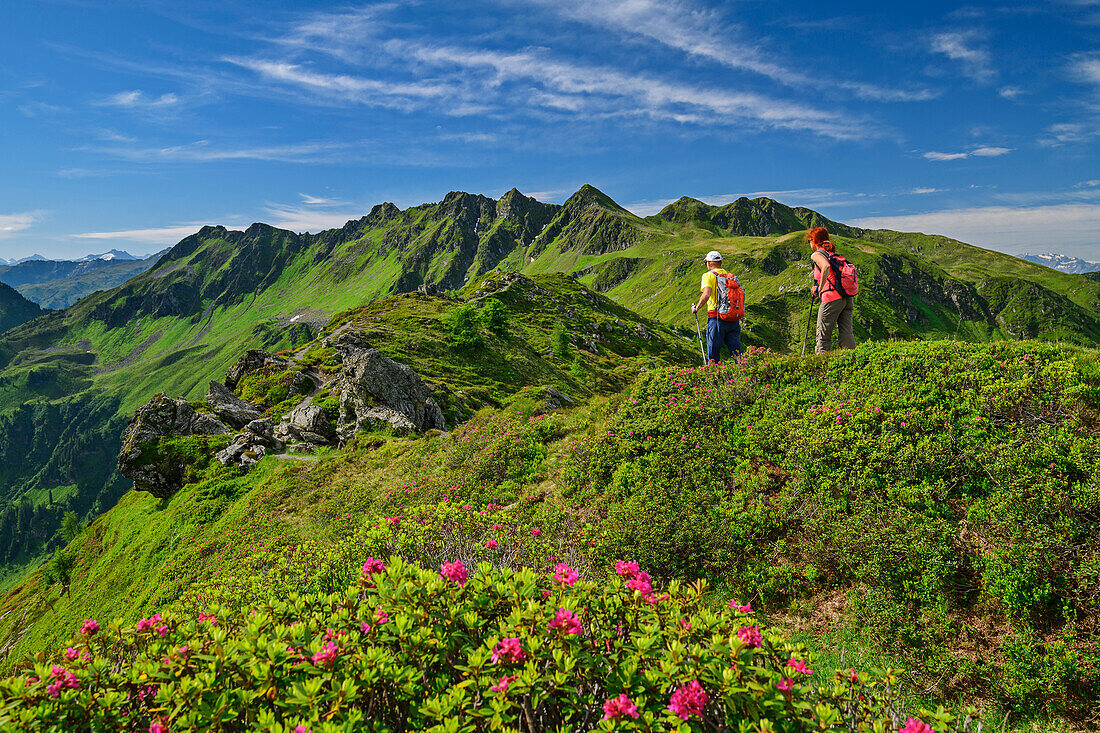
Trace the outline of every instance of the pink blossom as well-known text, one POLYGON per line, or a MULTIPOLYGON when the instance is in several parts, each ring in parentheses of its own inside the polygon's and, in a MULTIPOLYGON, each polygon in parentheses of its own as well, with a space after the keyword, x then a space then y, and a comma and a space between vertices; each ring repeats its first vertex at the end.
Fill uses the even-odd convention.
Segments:
POLYGON ((497 541, 494 539, 490 539, 485 542, 485 547, 489 549, 497 549, 498 545, 497 541))
POLYGON ((905 725, 899 729, 899 733, 934 733, 933 729, 927 724, 916 718, 909 717, 907 720, 905 725))
POLYGON ((365 634, 370 632, 373 626, 365 621, 361 623, 361 632, 365 634))
POLYGON ((690 631, 692 625, 690 621, 685 618, 681 618, 679 623, 681 627, 684 631, 690 631))
POLYGON ((209 622, 212 626, 217 626, 218 619, 216 615, 203 612, 199 612, 198 617, 197 616, 199 623, 209 622))
POLYGON ((64 656, 71 661, 76 659, 79 655, 79 652, 75 648, 69 647, 65 652, 64 656))
POLYGON ((498 524, 495 524, 491 526, 494 531, 499 531, 502 529, 502 525, 498 524))
POLYGON ((786 666, 804 675, 812 675, 813 671, 807 668, 805 663, 803 660, 799 660, 792 657, 788 662, 786 666))
POLYGON ((162 719, 158 718, 151 723, 149 729, 149 733, 168 733, 169 729, 162 719))
POLYGON ((679 688, 671 695, 668 709, 682 720, 687 720, 694 715, 702 718, 705 707, 709 700, 709 696, 702 688, 697 679, 679 688))
POLYGON ((858 674, 853 667, 848 670, 847 676, 848 680, 853 684, 858 682, 858 674))
POLYGON ((385 572, 385 566, 382 560, 375 558, 372 556, 367 558, 362 567, 362 574, 371 575, 385 572))
POLYGON ((639 714, 637 706, 626 694, 621 694, 614 698, 609 698, 603 705, 603 709, 605 713, 603 720, 617 720, 623 717, 639 718, 639 714))
POLYGON ((582 630, 582 626, 577 616, 572 611, 563 608, 559 608, 555 615, 555 617, 549 624, 549 628, 554 629, 562 629, 565 634, 581 634, 582 630))
POLYGON ((633 579, 640 570, 639 564, 635 561, 618 561, 615 566, 616 573, 621 576, 633 579))
POLYGON ((502 660, 508 662, 523 662, 528 657, 519 638, 511 637, 506 637, 501 640, 493 651, 491 660, 494 664, 498 663, 502 660))
POLYGON ((305 725, 299 724, 294 729, 293 733, 312 733, 310 729, 308 729, 305 725))
POLYGON ((732 598, 729 603, 730 609, 742 613, 752 613, 751 604, 747 604, 741 605, 740 602, 732 598))
POLYGON ((316 666, 330 668, 335 662, 339 654, 339 648, 335 643, 330 641, 321 650, 314 654, 311 658, 312 663, 316 666))
POLYGON ((165 637, 168 632, 169 628, 167 625, 161 625, 154 628, 160 637, 165 637))
POLYGON ((757 648, 761 647, 763 642, 762 635, 757 624, 750 626, 742 627, 738 630, 737 634, 741 641, 749 648, 757 648))
POLYGON ((874 406, 872 410, 876 413, 881 413, 881 407, 877 406, 874 406))
POLYGON ((459 559, 452 563, 442 563, 441 568, 442 576, 448 580, 462 586, 466 584, 468 576, 467 568, 459 559))
POLYGON ((90 637, 99 631, 100 626, 96 620, 92 619, 86 619, 83 623, 80 632, 84 637, 90 637))
POLYGON ((652 592, 652 588, 649 575, 644 571, 638 571, 633 578, 628 581, 626 585, 628 589, 638 591, 644 595, 648 595, 652 592))
POLYGON ((138 621, 136 629, 139 633, 146 630, 153 630, 163 619, 159 613, 148 618, 142 619, 138 621))
POLYGON ((381 609, 377 609, 374 614, 378 625, 382 625, 386 624, 390 620, 387 612, 381 609))
POLYGON ((563 563, 559 563, 556 567, 556 571, 554 575, 554 580, 563 584, 571 586, 575 584, 579 577, 578 573, 567 564, 563 563))
POLYGON ((506 692, 512 682, 517 679, 517 675, 512 675, 508 676, 502 676, 497 683, 490 688, 493 692, 502 693, 506 692))
POLYGON ((793 687, 793 679, 789 678, 782 678, 780 682, 776 684, 776 688, 783 692, 790 692, 793 687))
POLYGON ((533 528, 531 531, 531 535, 537 537, 542 535, 541 530, 538 528, 533 528))

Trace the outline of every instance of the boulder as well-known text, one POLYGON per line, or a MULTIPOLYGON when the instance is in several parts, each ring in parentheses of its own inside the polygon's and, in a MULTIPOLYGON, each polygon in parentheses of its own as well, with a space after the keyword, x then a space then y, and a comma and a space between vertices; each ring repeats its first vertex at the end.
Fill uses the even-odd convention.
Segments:
POLYGON ((224 384, 231 390, 235 389, 240 380, 248 373, 259 372, 271 374, 285 370, 293 365, 291 361, 283 357, 258 349, 253 349, 248 351, 227 371, 224 384))
POLYGON ((181 398, 170 399, 159 393, 147 404, 138 409, 123 433, 122 446, 117 465, 119 473, 133 481, 136 489, 151 493, 159 498, 168 498, 182 487, 186 466, 158 452, 153 444, 165 437, 201 435, 224 435, 230 432, 229 427, 213 416, 196 412, 189 402, 181 398))
POLYGON ((306 442, 318 445, 323 445, 337 442, 337 432, 328 417, 321 408, 315 405, 300 405, 291 410, 274 429, 274 437, 287 443, 306 442))
POLYGON ((228 388, 217 382, 211 381, 205 398, 212 411, 225 422, 233 427, 240 428, 259 418, 261 414, 260 409, 255 405, 240 399, 228 388))
POLYGON ((445 430, 443 414, 427 386, 414 370, 385 356, 375 349, 363 349, 347 346, 342 348, 343 354, 342 370, 339 378, 340 388, 339 417, 337 429, 341 439, 348 440, 356 431, 382 426, 390 426, 397 434, 420 433, 430 429, 445 430))
POLYGON ((552 410, 575 406, 576 402, 573 399, 562 393, 553 386, 548 386, 546 392, 546 408, 552 410))
POLYGON ((242 431, 235 436, 233 441, 224 449, 215 454, 215 458, 224 465, 233 465, 246 466, 257 461, 269 452, 283 450, 284 442, 275 437, 272 422, 268 419, 259 419, 248 423, 242 431))

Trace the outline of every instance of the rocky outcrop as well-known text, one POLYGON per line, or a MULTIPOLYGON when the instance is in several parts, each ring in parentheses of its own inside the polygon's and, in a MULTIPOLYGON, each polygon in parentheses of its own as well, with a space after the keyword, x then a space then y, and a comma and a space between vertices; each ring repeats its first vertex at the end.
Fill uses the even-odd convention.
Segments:
POLYGON ((307 449, 335 443, 337 439, 337 432, 328 417, 320 407, 306 404, 298 406, 291 410, 274 429, 274 434, 276 438, 290 445, 305 443, 307 449))
POLYGON ((231 391, 220 383, 211 381, 205 398, 212 411, 227 424, 236 428, 240 428, 261 417, 261 411, 257 406, 240 399, 231 391))
POLYGON ((225 465, 235 465, 246 467, 257 462, 269 452, 279 451, 284 447, 283 442, 276 438, 271 420, 267 419, 258 419, 249 422, 227 447, 215 455, 216 460, 225 465))
POLYGON ((375 349, 365 349, 343 346, 343 365, 340 381, 339 417, 337 430, 341 439, 346 440, 359 430, 388 426, 398 434, 420 433, 430 429, 446 429, 441 409, 432 397, 429 389, 413 369, 388 358, 375 349))
POLYGON ((230 428, 213 416, 196 412, 189 402, 181 398, 170 399, 159 393, 147 404, 138 409, 123 434, 123 443, 117 464, 119 473, 133 481, 136 489, 151 493, 159 498, 168 498, 182 487, 187 467, 172 456, 155 449, 160 440, 167 437, 229 434, 230 428))
POLYGON ((254 372, 271 373, 282 371, 292 366, 292 361, 259 349, 253 349, 248 351, 227 371, 225 379, 225 386, 231 390, 235 389, 240 380, 246 375, 254 372))

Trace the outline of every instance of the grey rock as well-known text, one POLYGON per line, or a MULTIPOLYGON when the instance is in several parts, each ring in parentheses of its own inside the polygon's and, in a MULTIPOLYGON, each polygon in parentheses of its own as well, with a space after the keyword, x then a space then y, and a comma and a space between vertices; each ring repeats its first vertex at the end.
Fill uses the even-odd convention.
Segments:
POLYGON ((546 404, 547 409, 560 409, 564 407, 573 407, 576 403, 573 399, 562 393, 553 386, 548 386, 546 393, 547 397, 546 404))
POLYGON ((215 414, 228 424, 234 427, 240 428, 259 418, 261 414, 260 409, 255 405, 240 399, 228 388, 217 382, 211 381, 205 399, 215 414))
POLYGON ((254 349, 248 351, 227 371, 225 379, 225 386, 231 390, 236 388, 239 382, 245 375, 256 372, 267 373, 274 373, 285 370, 293 365, 291 361, 283 357, 272 354, 262 350, 254 349))
POLYGON ((327 444, 334 443, 337 438, 337 432, 328 417, 320 407, 313 405, 298 405, 274 428, 274 437, 285 442, 298 442, 303 441, 321 444, 327 444))
POLYGON ((203 435, 224 435, 230 432, 229 427, 211 415, 196 412, 189 402, 181 398, 170 399, 159 393, 148 403, 137 410, 124 432, 117 465, 119 473, 133 481, 136 489, 148 492, 159 498, 168 498, 182 487, 186 467, 153 450, 148 450, 149 445, 165 437, 203 435))
POLYGON ((430 429, 445 430, 443 414, 427 386, 414 370, 383 355, 375 349, 364 350, 353 347, 344 347, 344 356, 340 380, 339 419, 337 429, 341 439, 348 440, 356 431, 381 426, 390 426, 397 434, 420 433, 430 429))

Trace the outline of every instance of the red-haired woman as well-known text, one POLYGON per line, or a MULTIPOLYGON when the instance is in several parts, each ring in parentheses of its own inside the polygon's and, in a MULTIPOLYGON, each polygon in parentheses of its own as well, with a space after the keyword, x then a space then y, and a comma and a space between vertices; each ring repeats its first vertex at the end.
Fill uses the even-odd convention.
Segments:
POLYGON ((836 255, 835 245, 830 241, 828 231, 823 227, 817 227, 809 230, 805 238, 812 248, 811 258, 814 268, 814 276, 816 284, 813 289, 813 297, 820 297, 821 301, 818 312, 815 352, 819 354, 831 349, 833 328, 839 326, 839 346, 843 349, 850 349, 855 347, 853 324, 854 298, 854 291, 850 294, 842 292, 843 286, 837 288, 837 271, 832 260, 836 255))

